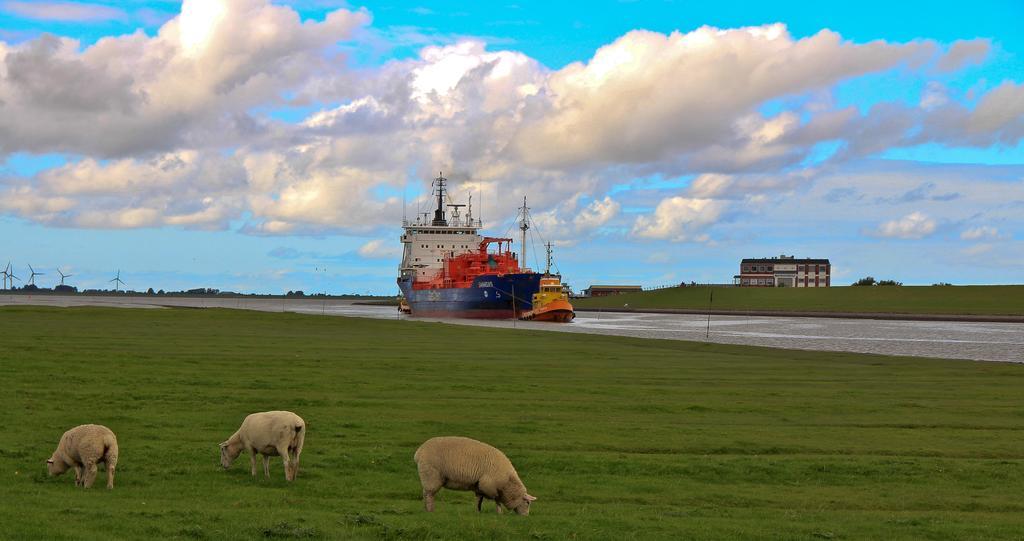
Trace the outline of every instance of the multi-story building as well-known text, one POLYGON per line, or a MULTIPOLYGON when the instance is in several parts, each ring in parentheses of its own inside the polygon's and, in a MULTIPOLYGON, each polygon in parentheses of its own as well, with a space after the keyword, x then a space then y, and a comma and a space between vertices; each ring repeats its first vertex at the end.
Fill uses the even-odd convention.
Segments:
POLYGON ((798 259, 793 256, 782 255, 778 257, 766 258, 742 259, 740 267, 740 274, 734 276, 734 285, 744 287, 830 287, 831 267, 829 259, 798 259))

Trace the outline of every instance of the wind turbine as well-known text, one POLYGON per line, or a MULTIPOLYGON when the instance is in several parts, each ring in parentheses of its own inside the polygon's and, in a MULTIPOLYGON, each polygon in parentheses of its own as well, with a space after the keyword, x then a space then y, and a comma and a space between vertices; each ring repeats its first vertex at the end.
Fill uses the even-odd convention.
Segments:
MULTIPOLYGON (((14 276, 10 272, 11 263, 9 262, 5 268, 2 272, 3 282, 3 289, 8 289, 8 280, 10 276, 14 276)), ((12 284, 13 286, 13 280, 11 280, 12 284)))
MULTIPOLYGON (((13 289, 14 285, 14 280, 21 280, 20 278, 13 274, 13 272, 9 270, 7 273, 6 271, 6 275, 9 280, 10 284, 10 288, 13 289)), ((10 265, 9 263, 8 267, 10 270, 10 265)))
POLYGON ((30 280, 28 281, 28 285, 35 285, 34 282, 34 277, 38 275, 43 275, 46 273, 42 273, 34 271, 34 270, 30 264, 29 263, 30 272, 31 272, 30 276, 30 280))
POLYGON ((116 275, 114 279, 109 280, 109 282, 114 282, 115 284, 115 293, 118 292, 118 284, 123 285, 121 286, 125 285, 123 281, 120 278, 120 271, 118 270, 116 275))
POLYGON ((64 280, 68 277, 74 276, 70 274, 64 274, 58 267, 57 271, 58 273, 61 277, 60 285, 64 286, 64 280))

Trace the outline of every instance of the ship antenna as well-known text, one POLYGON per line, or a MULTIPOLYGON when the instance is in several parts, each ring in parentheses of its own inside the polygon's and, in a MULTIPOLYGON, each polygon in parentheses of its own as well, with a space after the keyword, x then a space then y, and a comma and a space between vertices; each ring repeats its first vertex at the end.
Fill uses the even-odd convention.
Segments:
POLYGON ((529 209, 527 206, 527 198, 524 194, 524 201, 522 209, 522 220, 520 224, 521 236, 521 252, 520 257, 521 265, 526 265, 526 234, 529 227, 527 217, 527 213, 529 209))

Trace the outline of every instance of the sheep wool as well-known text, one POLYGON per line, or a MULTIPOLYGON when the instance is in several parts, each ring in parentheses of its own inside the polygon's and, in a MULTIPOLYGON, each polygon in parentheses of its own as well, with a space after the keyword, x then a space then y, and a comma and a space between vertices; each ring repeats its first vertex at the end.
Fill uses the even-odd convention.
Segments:
POLYGON ((477 510, 481 510, 482 501, 486 498, 495 501, 497 512, 501 514, 503 506, 521 515, 528 515, 531 503, 537 499, 528 494, 514 467, 505 454, 491 445, 466 437, 436 437, 428 440, 417 449, 414 456, 422 487, 425 509, 429 512, 434 511, 434 496, 442 487, 454 490, 473 491, 477 497, 477 510))
POLYGON ((115 434, 108 428, 101 425, 87 424, 74 427, 63 434, 55 451, 47 462, 48 473, 52 476, 60 475, 70 468, 75 469, 75 485, 90 488, 93 484, 97 475, 99 463, 105 463, 107 474, 107 488, 112 489, 114 485, 115 471, 118 459, 119 449, 115 434))
POLYGON ((256 454, 262 454, 265 477, 269 478, 269 456, 281 456, 284 464, 286 481, 293 481, 297 476, 306 430, 306 423, 300 416, 288 411, 268 411, 248 415, 243 421, 239 429, 227 440, 220 444, 221 464, 227 470, 242 451, 250 452, 251 471, 253 477, 257 477, 256 454))

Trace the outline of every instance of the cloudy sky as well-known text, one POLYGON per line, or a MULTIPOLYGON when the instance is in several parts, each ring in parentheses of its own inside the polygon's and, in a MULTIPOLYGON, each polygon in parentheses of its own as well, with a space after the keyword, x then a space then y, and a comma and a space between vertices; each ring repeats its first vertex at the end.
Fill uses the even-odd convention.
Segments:
POLYGON ((48 273, 39 283, 51 285, 58 266, 80 287, 100 287, 119 268, 128 287, 177 289, 203 286, 250 292, 394 292, 403 204, 409 217, 425 206, 431 177, 444 170, 459 200, 471 195, 490 235, 506 234, 524 194, 528 196, 536 224, 533 242, 553 241, 558 268, 577 290, 595 282, 658 285, 688 281, 730 282, 741 258, 783 254, 832 259, 838 284, 868 275, 911 283, 1024 283, 1024 32, 1024 3, 976 1, 952 14, 929 2, 855 2, 843 8, 803 2, 738 2, 596 1, 583 11, 571 3, 518 1, 505 4, 233 0, 66 2, 0 0, 0 257, 24 279, 29 263, 48 273))

